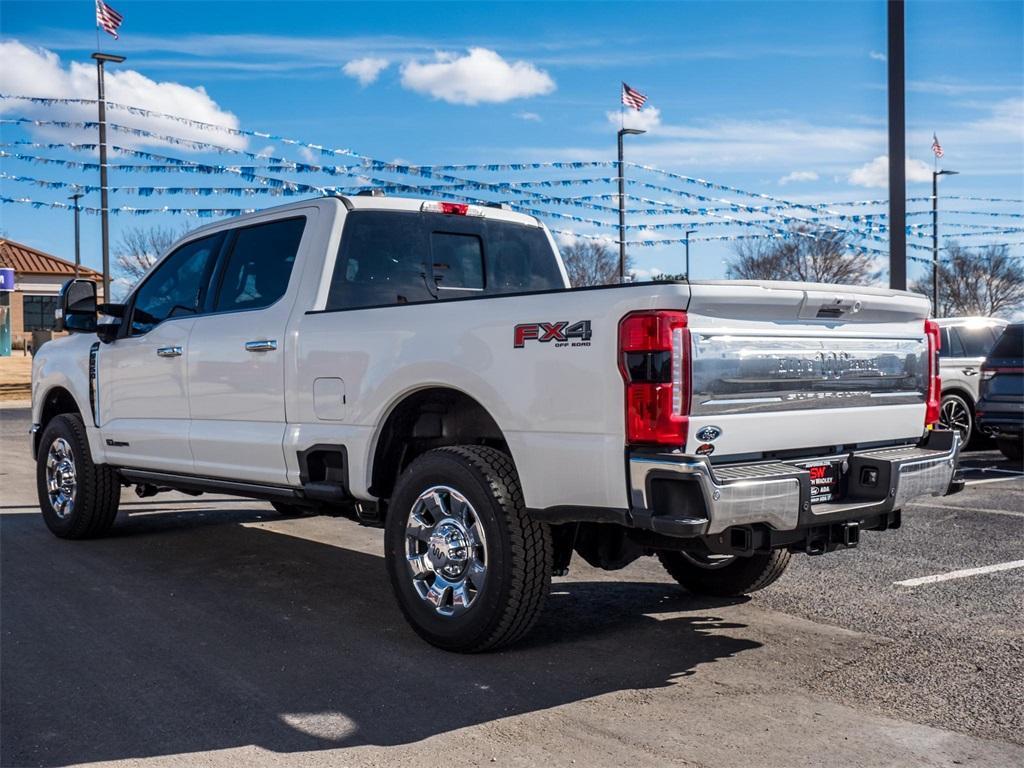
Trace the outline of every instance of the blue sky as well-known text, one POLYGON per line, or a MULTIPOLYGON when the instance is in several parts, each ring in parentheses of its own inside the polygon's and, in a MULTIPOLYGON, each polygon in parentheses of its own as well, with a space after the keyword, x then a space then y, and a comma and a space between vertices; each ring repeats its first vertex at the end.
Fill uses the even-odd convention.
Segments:
MULTIPOLYGON (((372 157, 420 164, 613 159, 620 79, 647 93, 650 109, 634 118, 650 132, 629 142, 628 159, 794 202, 885 199, 886 109, 885 2, 483 3, 142 2, 117 0, 114 5, 126 17, 119 41, 103 36, 102 49, 129 57, 111 71, 113 98, 201 120, 269 132, 331 147, 349 147, 372 157)), ((962 173, 944 184, 943 194, 1020 199, 1024 192, 1024 5, 1019 2, 912 2, 907 3, 907 112, 910 197, 929 194, 932 132, 937 133, 946 152, 943 164, 962 173)), ((5 47, 0 92, 42 96, 93 96, 88 63, 96 44, 92 2, 4 2, 0 2, 0 39, 5 47)), ((9 236, 61 255, 71 256, 71 214, 4 204, 0 229, 9 236)), ((270 198, 146 197, 115 193, 112 206, 265 206, 278 201, 270 198)), ((242 181, 189 174, 121 174, 111 185, 232 185, 242 181)), ((4 159, 4 173, 96 185, 96 174, 4 159)), ((693 242, 694 277, 722 277, 729 244, 693 242)), ((681 271, 681 245, 632 249, 639 269, 681 271)), ((2 116, 91 120, 93 108, 56 110, 0 101, 2 116)), ((3 142, 89 140, 82 132, 3 126, 3 142)), ((231 163, 237 159, 135 140, 122 144, 204 162, 231 163)), ((61 201, 70 193, 2 179, 5 196, 61 201)), ((232 137, 233 146, 301 161, 308 154, 278 143, 232 137)), ((98 223, 86 215, 83 230, 84 262, 99 265, 98 223)), ((174 223, 170 217, 111 217, 114 238, 122 227, 174 223)), ((614 237, 613 230, 551 218, 548 226, 614 237)), ((1021 213, 1021 204, 964 202, 956 208, 1021 213)), ((32 149, 38 155, 90 160, 81 153, 32 149)), ((177 126, 143 121, 131 123, 167 134, 177 126)), ((610 187, 594 185, 559 194, 610 192, 610 187)), ((1009 241, 996 236, 971 239, 972 243, 1009 241)), ((604 219, 592 210, 558 209, 604 219)), ((708 227, 706 233, 751 231, 708 227)), ((542 178, 524 172, 508 179, 542 178)), ((713 193, 733 201, 739 194, 713 193)))

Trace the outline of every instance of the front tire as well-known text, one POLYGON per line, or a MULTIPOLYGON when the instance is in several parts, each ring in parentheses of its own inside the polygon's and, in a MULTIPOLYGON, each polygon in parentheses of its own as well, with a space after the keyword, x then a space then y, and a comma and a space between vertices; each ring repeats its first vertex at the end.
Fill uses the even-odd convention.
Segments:
POLYGON ((751 556, 721 556, 671 551, 658 552, 658 557, 665 570, 684 588, 695 595, 722 597, 734 597, 748 594, 767 587, 779 578, 786 569, 791 557, 788 550, 777 549, 767 553, 756 553, 751 556))
POLYGON ((432 450, 417 458, 400 476, 388 508, 385 530, 386 560, 392 587, 405 618, 424 640, 442 649, 459 652, 479 652, 511 644, 527 633, 538 619, 547 596, 553 564, 553 548, 548 527, 531 519, 526 511, 518 476, 510 456, 495 449, 477 446, 457 446, 432 450))
POLYGON ((52 533, 61 538, 80 539, 102 536, 109 531, 117 515, 120 497, 120 483, 116 472, 107 466, 93 463, 84 424, 78 414, 61 414, 50 421, 43 433, 36 461, 39 503, 45 523, 52 533))

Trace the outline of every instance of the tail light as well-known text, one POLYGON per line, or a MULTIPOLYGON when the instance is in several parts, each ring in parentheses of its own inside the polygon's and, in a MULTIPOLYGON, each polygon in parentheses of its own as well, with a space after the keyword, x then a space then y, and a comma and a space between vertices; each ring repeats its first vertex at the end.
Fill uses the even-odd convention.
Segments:
POLYGON ((980 374, 981 380, 987 381, 992 379, 998 374, 1020 374, 1024 373, 1024 367, 1016 366, 990 366, 984 363, 980 369, 980 374))
POLYGON ((939 374, 939 360, 938 356, 941 344, 939 327, 935 321, 928 319, 925 322, 925 332, 928 343, 928 386, 926 403, 925 424, 926 428, 930 428, 939 421, 941 396, 941 380, 939 374))
POLYGON ((628 314, 619 324, 619 365, 625 384, 626 438, 629 444, 655 444, 682 448, 686 444, 690 403, 689 333, 685 311, 644 311, 628 314))

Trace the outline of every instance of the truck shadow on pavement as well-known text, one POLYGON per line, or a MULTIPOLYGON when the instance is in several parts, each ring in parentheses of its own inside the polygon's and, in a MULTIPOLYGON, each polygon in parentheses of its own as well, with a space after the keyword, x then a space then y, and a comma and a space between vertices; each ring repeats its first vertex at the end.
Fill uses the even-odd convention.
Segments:
POLYGON ((451 655, 424 644, 404 622, 394 602, 381 557, 240 523, 267 518, 253 507, 194 515, 160 514, 131 518, 113 538, 71 543, 52 538, 37 515, 0 515, 2 582, 0 622, 2 765, 52 765, 186 753, 251 745, 282 753, 344 746, 405 744, 461 728, 622 690, 661 688, 694 673, 700 665, 760 647, 757 642, 730 637, 727 630, 744 628, 715 616, 715 604, 695 601, 668 584, 558 581, 544 616, 526 641, 503 652, 472 656, 451 655))

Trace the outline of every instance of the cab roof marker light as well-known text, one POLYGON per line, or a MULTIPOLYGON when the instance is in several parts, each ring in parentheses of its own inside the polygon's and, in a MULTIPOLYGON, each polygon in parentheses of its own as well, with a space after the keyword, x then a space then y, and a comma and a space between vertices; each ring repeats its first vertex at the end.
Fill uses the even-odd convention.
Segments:
POLYGON ((434 202, 429 201, 422 203, 420 209, 421 212, 441 213, 447 215, 474 216, 482 217, 484 214, 482 208, 463 203, 443 202, 434 202))

